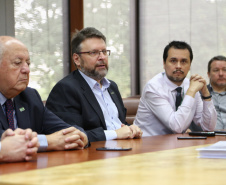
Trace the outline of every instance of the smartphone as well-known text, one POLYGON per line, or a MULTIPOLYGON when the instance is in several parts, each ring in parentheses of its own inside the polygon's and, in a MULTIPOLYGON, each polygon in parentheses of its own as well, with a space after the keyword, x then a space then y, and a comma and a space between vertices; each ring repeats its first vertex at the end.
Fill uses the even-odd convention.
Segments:
POLYGON ((100 148, 96 148, 96 150, 101 151, 127 151, 132 150, 132 148, 128 148, 118 147, 102 147, 100 148))
POLYGON ((226 134, 226 131, 214 131, 216 136, 216 134, 226 134))
POLYGON ((202 137, 177 137, 178 140, 183 140, 196 139, 206 139, 208 137, 204 136, 200 136, 202 137))
POLYGON ((189 135, 194 136, 215 136, 215 132, 189 132, 189 135))

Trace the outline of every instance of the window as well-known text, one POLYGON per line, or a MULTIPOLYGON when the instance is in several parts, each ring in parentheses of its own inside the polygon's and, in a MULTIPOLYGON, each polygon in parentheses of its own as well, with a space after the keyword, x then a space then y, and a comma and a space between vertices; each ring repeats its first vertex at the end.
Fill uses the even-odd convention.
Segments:
POLYGON ((213 56, 220 55, 226 55, 226 27, 224 23, 226 22, 226 1, 224 0, 169 0, 140 0, 140 47, 141 91, 148 80, 158 73, 163 71, 163 61, 162 57, 164 48, 171 40, 180 40, 185 41, 190 44, 193 50, 194 58, 191 67, 190 74, 201 74, 208 82, 207 71, 207 66, 208 62, 213 56))
POLYGON ((131 92, 130 87, 130 21, 129 17, 130 9, 130 0, 84 0, 84 27, 94 27, 101 31, 105 35, 107 39, 107 46, 111 51, 111 55, 109 58, 109 70, 107 78, 116 82, 119 88, 122 97, 126 97, 130 96, 131 92))
POLYGON ((62 0, 14 0, 15 7, 15 37, 22 41, 28 48, 30 53, 31 61, 30 70, 31 68, 30 77, 30 81, 29 86, 34 88, 38 90, 43 100, 46 100, 52 88, 63 76, 63 52, 62 45, 63 47, 62 34, 62 0))

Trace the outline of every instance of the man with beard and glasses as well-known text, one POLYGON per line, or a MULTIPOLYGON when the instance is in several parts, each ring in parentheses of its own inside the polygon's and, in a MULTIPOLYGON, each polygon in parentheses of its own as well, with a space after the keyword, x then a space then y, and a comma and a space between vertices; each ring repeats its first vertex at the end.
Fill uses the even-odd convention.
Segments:
POLYGON ((217 112, 217 123, 215 129, 216 130, 222 129, 226 129, 226 57, 224 56, 215 56, 209 61, 208 66, 208 73, 207 73, 210 80, 210 84, 207 86, 212 96, 213 101, 217 112))
POLYGON ((206 85, 206 81, 199 75, 192 75, 189 81, 186 77, 190 69, 193 56, 192 49, 187 43, 179 41, 172 41, 165 47, 163 55, 163 64, 165 72, 158 74, 149 81, 144 88, 141 98, 134 124, 140 127, 143 132, 143 136, 162 135, 167 134, 182 133, 186 131, 190 125, 192 121, 199 126, 205 131, 213 131, 216 125, 217 115, 209 92, 206 85), (200 96, 199 90, 201 94, 200 96))
POLYGON ((117 86, 115 82, 106 79, 105 77, 108 71, 108 57, 111 51, 106 49, 106 38, 101 32, 96 29, 91 27, 87 27, 75 34, 71 41, 72 57, 77 69, 57 83, 51 92, 47 100, 46 105, 50 110, 66 122, 70 124, 76 124, 83 128, 86 132, 90 141, 96 141, 118 139, 140 138, 142 136, 142 132, 140 128, 134 125, 128 125, 125 120, 126 114, 126 110, 123 104, 122 99, 117 86))

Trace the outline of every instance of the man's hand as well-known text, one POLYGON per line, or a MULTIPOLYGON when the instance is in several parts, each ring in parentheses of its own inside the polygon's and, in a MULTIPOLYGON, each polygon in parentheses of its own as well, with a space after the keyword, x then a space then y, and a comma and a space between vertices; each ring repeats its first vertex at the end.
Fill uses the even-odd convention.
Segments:
POLYGON ((189 96, 195 97, 195 94, 202 89, 203 89, 204 85, 205 84, 206 84, 204 79, 200 76, 196 74, 197 75, 192 75, 190 79, 190 84, 188 89, 186 95, 191 95, 189 96))
POLYGON ((36 156, 38 148, 40 145, 38 141, 37 134, 36 132, 32 132, 32 130, 30 129, 22 130, 24 129, 17 128, 14 132, 15 134, 20 135, 24 135, 25 139, 28 141, 26 155, 27 153, 25 160, 29 161, 30 160, 31 160, 36 156))
POLYGON ((11 136, 15 135, 14 131, 12 129, 8 129, 2 134, 1 139, 1 140, 5 139, 7 136, 11 136))
POLYGON ((117 134, 117 139, 125 139, 140 138, 142 136, 142 132, 140 128, 135 125, 128 126, 123 124, 120 126, 123 126, 119 129, 115 130, 117 134))
POLYGON ((13 136, 9 136, 4 138, 1 142, 1 148, 0 157, 0 161, 7 162, 11 162, 24 161, 26 157, 27 146, 28 142, 23 135, 15 135, 13 136))
MULTIPOLYGON (((199 82, 202 82, 204 84, 202 89, 200 90, 202 95, 202 96, 206 97, 210 96, 210 93, 207 87, 206 80, 205 79, 201 77, 200 79, 199 77, 199 82)), ((210 100, 210 99, 209 98, 209 100, 210 100)))
POLYGON ((192 132, 190 131, 192 130, 188 129, 184 132, 187 133, 192 132))
POLYGON ((39 144, 36 131, 35 133, 31 131, 33 130, 29 129, 24 130, 19 128, 14 131, 10 129, 7 129, 2 135, 2 149, 1 153, 4 161, 9 162, 21 161, 25 160, 28 161, 33 159, 36 157, 39 144), (14 144, 9 144, 12 143, 14 144))
POLYGON ((141 129, 137 126, 136 125, 132 125, 128 127, 131 129, 132 133, 132 138, 141 138, 143 133, 141 129))
POLYGON ((130 127, 126 125, 122 125, 122 127, 116 130, 115 130, 117 135, 117 139, 126 139, 131 138, 132 134, 132 132, 130 128, 128 128, 130 127))
MULTIPOLYGON (((83 149, 88 143, 88 139, 85 133, 84 133, 77 129, 73 127, 69 127, 71 128, 65 129, 63 130, 63 134, 66 135, 74 131, 74 133, 79 135, 80 136, 80 140, 82 141, 84 146, 79 148, 78 146, 76 149, 83 149)), ((73 143, 74 139, 73 141, 73 137, 69 137, 68 139, 67 137, 65 141, 68 143, 65 147, 67 148, 65 149, 73 149, 75 147, 75 143, 73 143)))
MULTIPOLYGON (((210 96, 210 94, 206 84, 206 80, 202 77, 196 74, 197 75, 192 75, 190 79, 190 85, 188 90, 186 94, 191 96, 194 97, 195 97, 196 92, 201 91, 202 96, 206 97, 210 96)), ((208 101, 211 99, 207 100, 208 101)))
POLYGON ((71 127, 64 129, 49 135, 47 135, 48 146, 47 150, 61 150, 78 149, 83 149, 84 147, 88 142, 88 140, 84 133, 74 127, 71 127))

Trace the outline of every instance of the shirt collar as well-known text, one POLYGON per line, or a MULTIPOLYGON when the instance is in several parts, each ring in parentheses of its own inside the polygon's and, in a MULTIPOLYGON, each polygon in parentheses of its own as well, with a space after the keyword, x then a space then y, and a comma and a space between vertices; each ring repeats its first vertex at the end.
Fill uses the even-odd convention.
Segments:
MULTIPOLYGON (((4 97, 4 96, 1 92, 0 95, 0 103, 2 107, 5 103, 7 99, 8 98, 4 97)), ((12 100, 13 102, 13 97, 12 100)))
POLYGON ((215 91, 214 90, 211 85, 212 84, 209 84, 210 88, 209 87, 210 92, 211 94, 211 92, 215 94, 226 95, 226 91, 219 93, 215 91))
MULTIPOLYGON (((97 81, 91 78, 79 70, 78 70, 82 76, 86 81, 92 90, 93 88, 94 90, 94 87, 99 83, 97 81)), ((101 81, 102 86, 105 90, 106 89, 110 86, 110 81, 108 80, 104 77, 101 81)))

